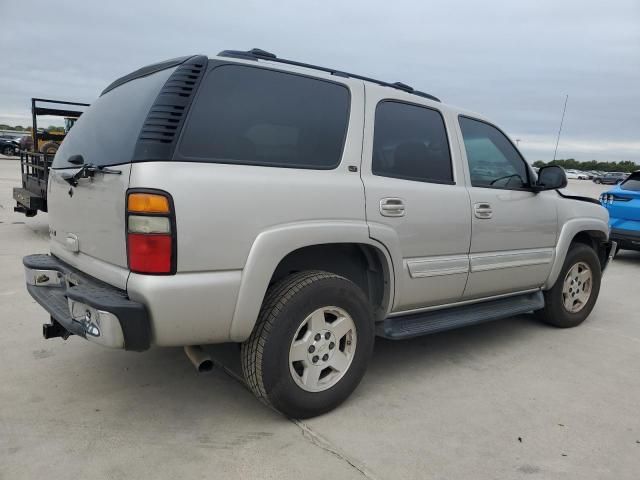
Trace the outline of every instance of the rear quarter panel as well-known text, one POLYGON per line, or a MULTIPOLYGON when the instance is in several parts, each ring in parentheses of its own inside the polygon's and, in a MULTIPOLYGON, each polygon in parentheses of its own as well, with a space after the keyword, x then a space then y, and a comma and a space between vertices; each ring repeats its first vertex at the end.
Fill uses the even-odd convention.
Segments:
POLYGON ((164 190, 172 195, 176 211, 177 239, 177 273, 230 270, 239 270, 243 268, 253 244, 260 232, 277 225, 314 220, 364 220, 364 194, 359 175, 340 168, 328 171, 187 162, 146 162, 133 164, 130 188, 154 188, 164 190))

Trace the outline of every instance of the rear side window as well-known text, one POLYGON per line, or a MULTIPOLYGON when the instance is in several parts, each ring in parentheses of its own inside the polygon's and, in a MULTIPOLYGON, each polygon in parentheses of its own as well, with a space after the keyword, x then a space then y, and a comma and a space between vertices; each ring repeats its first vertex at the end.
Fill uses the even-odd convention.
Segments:
POLYGON ((635 172, 630 175, 620 186, 621 189, 632 191, 640 191, 640 172, 635 172))
POLYGON ((524 160, 505 135, 494 126, 481 121, 465 117, 458 117, 462 133, 470 172, 471 182, 474 187, 500 188, 507 189, 518 189, 525 188, 529 185, 528 170, 524 160))
POLYGON ((85 163, 90 163, 100 166, 116 165, 131 162, 140 131, 150 109, 163 86, 175 68, 169 68, 145 77, 137 78, 114 88, 101 96, 87 109, 75 123, 62 143, 53 161, 52 168, 78 168, 78 165, 71 164, 66 160, 73 155, 82 155, 85 163))
POLYGON ((453 183, 453 177, 450 151, 443 118, 438 111, 424 107, 392 101, 384 101, 379 103, 376 109, 372 166, 372 173, 376 175, 409 180, 438 183, 453 183))
POLYGON ((200 161, 295 168, 332 169, 340 163, 348 123, 350 96, 347 87, 331 82, 258 68, 233 65, 225 65, 213 69, 203 81, 184 130, 178 150, 181 159, 200 161))

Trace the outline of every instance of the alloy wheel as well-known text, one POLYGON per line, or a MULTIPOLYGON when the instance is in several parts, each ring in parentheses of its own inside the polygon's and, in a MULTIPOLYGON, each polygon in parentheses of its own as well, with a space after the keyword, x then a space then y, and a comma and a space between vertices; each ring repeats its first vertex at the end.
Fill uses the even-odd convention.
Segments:
POLYGON ((316 310, 306 317, 297 329, 290 347, 289 356, 289 366, 292 377, 298 386, 306 391, 313 392, 325 391, 335 385, 347 372, 353 360, 357 343, 356 326, 351 316, 343 309, 333 306, 326 306, 316 310))
POLYGON ((569 269, 564 280, 562 294, 563 305, 566 310, 571 313, 576 313, 582 310, 590 299, 592 290, 593 278, 593 274, 590 267, 584 262, 578 262, 569 269))

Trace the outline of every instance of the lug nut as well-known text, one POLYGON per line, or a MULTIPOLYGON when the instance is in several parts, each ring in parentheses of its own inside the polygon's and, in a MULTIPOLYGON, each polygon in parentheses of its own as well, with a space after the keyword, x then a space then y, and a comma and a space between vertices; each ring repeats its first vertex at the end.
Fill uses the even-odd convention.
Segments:
POLYGON ((335 343, 333 342, 332 341, 329 345, 329 349, 333 349, 335 347, 335 343))
POLYGON ((322 338, 320 333, 317 333, 314 338, 316 340, 314 341, 318 341, 322 338))
POLYGON ((313 356, 312 361, 313 363, 317 363, 319 359, 320 358, 316 355, 317 356, 313 356))
POLYGON ((326 332, 325 334, 325 338, 327 341, 330 337, 332 335, 328 332, 326 332))
POLYGON ((329 357, 328 354, 324 354, 322 358, 323 361, 327 361, 329 357))
POLYGON ((309 353, 313 353, 315 350, 315 348, 312 344, 310 347, 309 345, 308 351, 309 353))

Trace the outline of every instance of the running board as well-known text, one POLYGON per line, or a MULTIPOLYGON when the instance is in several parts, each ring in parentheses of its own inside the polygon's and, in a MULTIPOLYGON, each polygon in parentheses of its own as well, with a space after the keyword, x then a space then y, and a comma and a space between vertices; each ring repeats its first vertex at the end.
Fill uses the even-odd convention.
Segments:
POLYGON ((439 310, 435 310, 414 314, 387 318, 376 325, 376 334, 384 338, 395 340, 405 339, 501 319, 538 310, 544 307, 544 298, 541 291, 518 295, 500 299, 476 303, 439 310))

